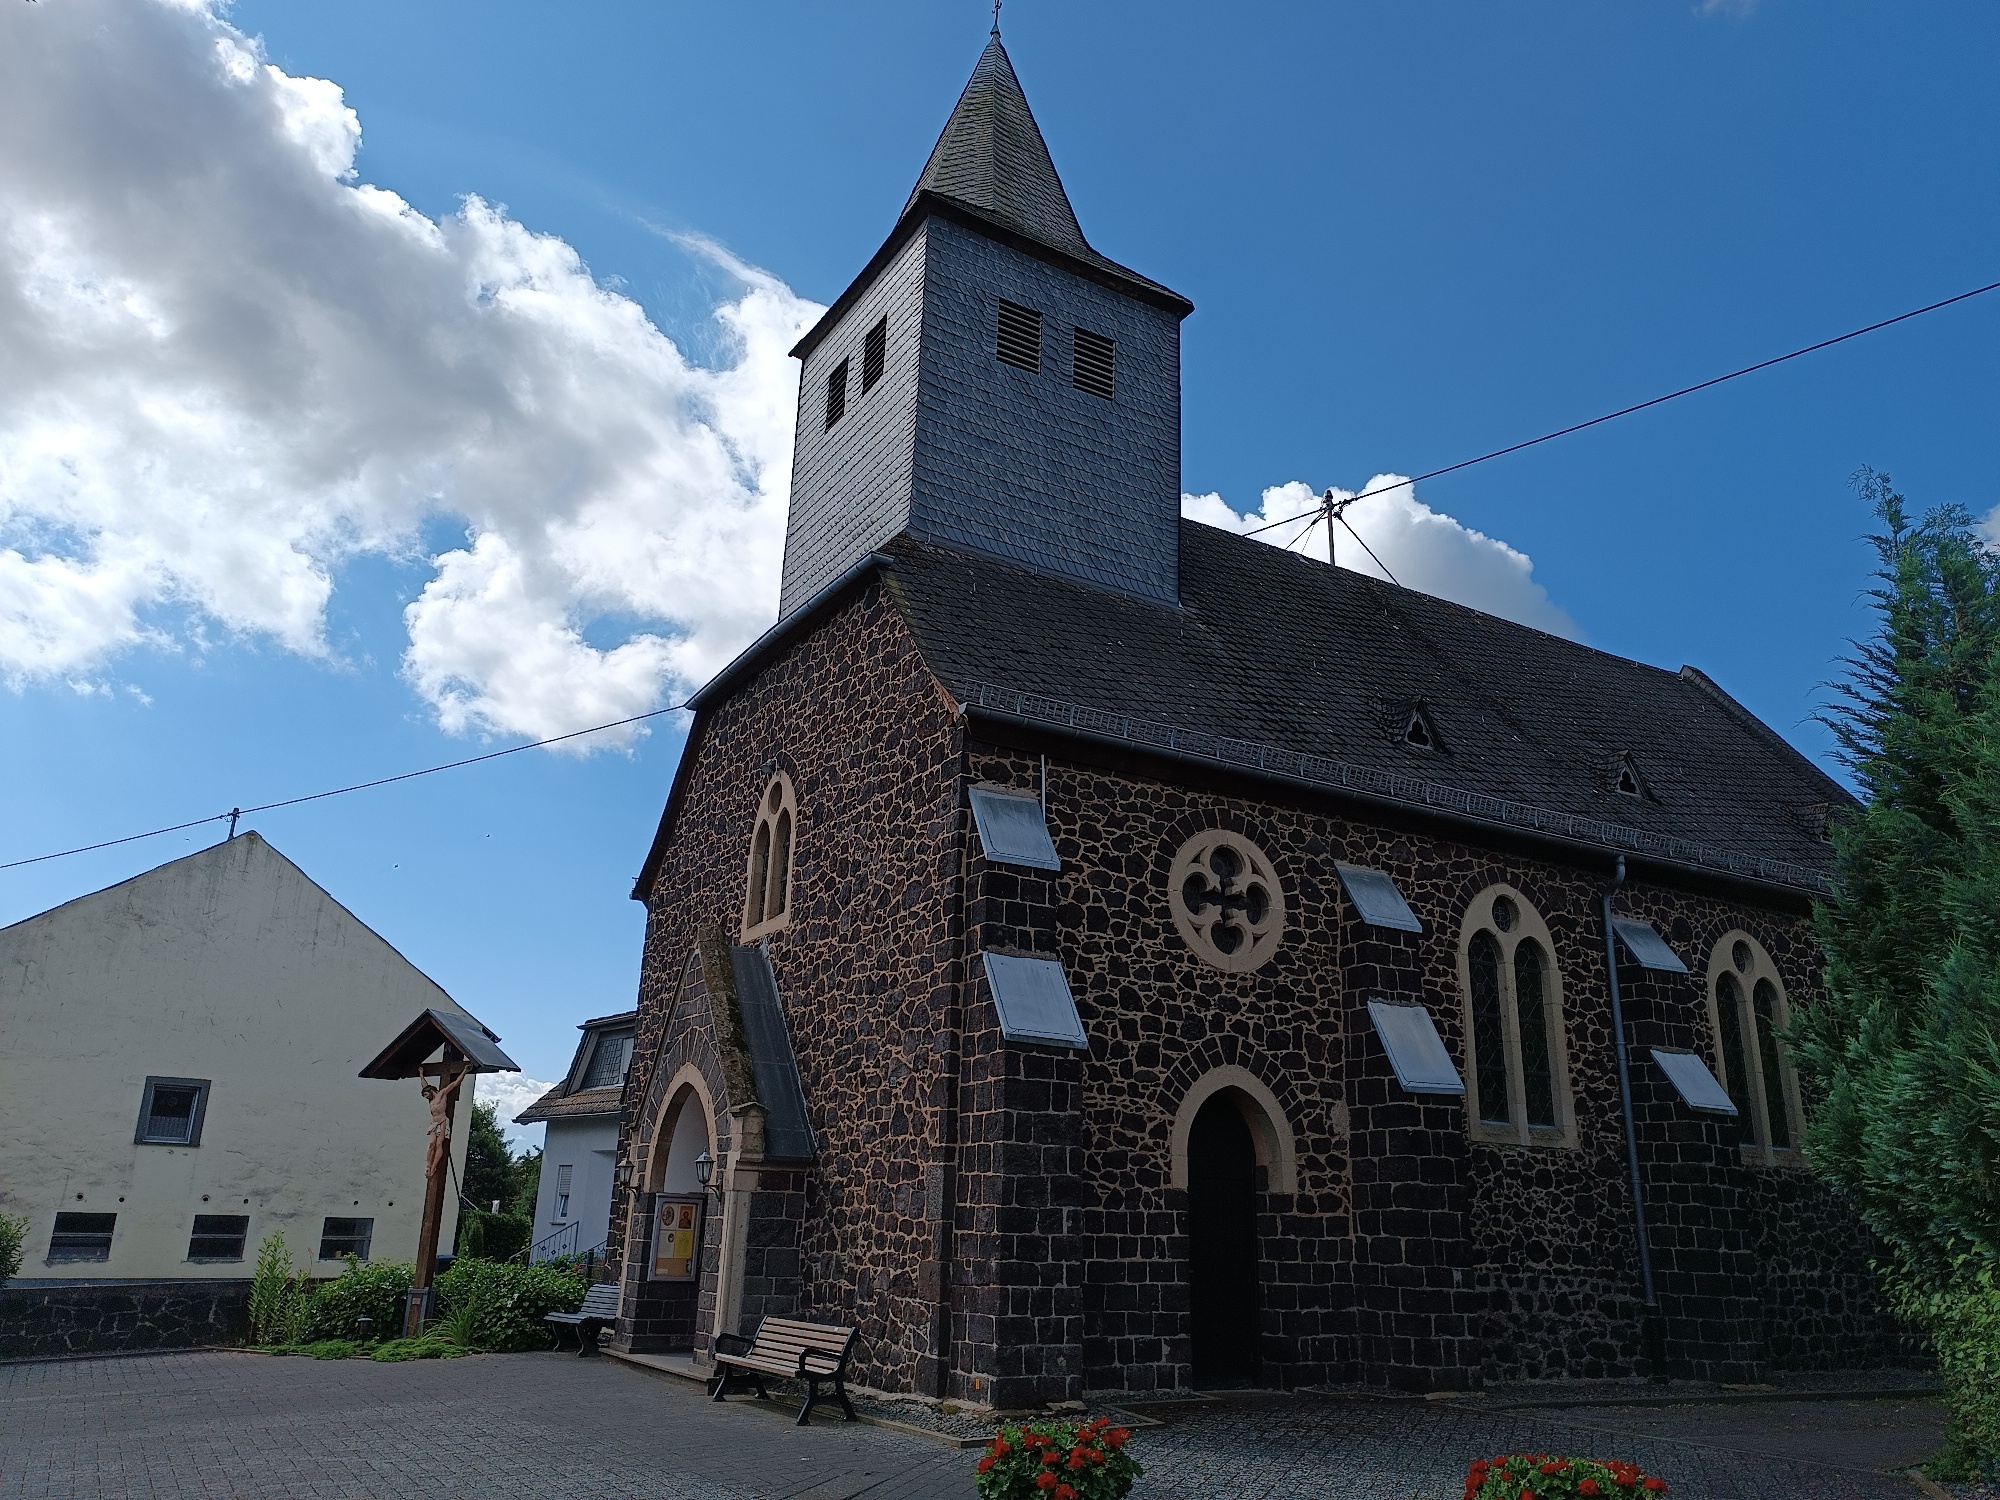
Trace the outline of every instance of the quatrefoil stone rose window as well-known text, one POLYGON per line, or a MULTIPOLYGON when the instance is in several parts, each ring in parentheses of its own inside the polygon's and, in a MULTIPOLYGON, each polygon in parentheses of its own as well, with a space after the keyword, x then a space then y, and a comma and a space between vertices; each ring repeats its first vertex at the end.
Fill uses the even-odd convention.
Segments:
POLYGON ((1169 900, 1176 927, 1191 949, 1207 963, 1226 972, 1245 973, 1259 969, 1275 952, 1284 934, 1284 895, 1272 863, 1256 845, 1233 833, 1213 829, 1186 841, 1173 860, 1169 877, 1169 900))

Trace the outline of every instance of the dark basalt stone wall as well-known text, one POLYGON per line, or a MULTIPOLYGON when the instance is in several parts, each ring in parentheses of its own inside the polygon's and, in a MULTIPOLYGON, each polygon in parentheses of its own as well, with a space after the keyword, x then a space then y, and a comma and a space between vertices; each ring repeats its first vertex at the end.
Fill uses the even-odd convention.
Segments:
POLYGON ((0 1359, 144 1351, 242 1343, 248 1336, 249 1280, 188 1280, 12 1285, 0 1289, 0 1359))
MULTIPOLYGON (((741 1328, 768 1311, 858 1326, 857 1383, 1022 1408, 1097 1390, 1183 1390, 1190 1382, 1187 1194, 1172 1185, 1171 1130, 1189 1091, 1217 1067, 1244 1068, 1273 1094, 1296 1147, 1295 1192, 1262 1175, 1258 1203, 1261 1379, 1278 1386, 1350 1381, 1416 1391, 1495 1381, 1655 1374, 1753 1382, 1773 1370, 1879 1366, 1914 1356, 1867 1271, 1875 1248, 1845 1205, 1794 1156, 1770 1166, 1744 1147, 1744 1125, 1688 1110, 1649 1061, 1654 1044, 1714 1054, 1705 987, 1710 952, 1737 927, 1763 943, 1795 1007, 1814 1003, 1820 963, 1802 900, 1636 873, 1616 894, 1619 912, 1648 920, 1689 964, 1688 977, 1620 967, 1660 1314, 1642 1306, 1619 1104, 1599 901, 1611 871, 1410 818, 1404 826, 1306 791, 1244 796, 1246 782, 1121 751, 968 721, 926 668, 889 593, 867 588, 711 712, 696 738, 668 853, 652 896, 622 1150, 643 1179, 673 1073, 693 1063, 716 1098, 718 1155, 736 1127, 706 1008, 689 997, 690 958, 704 924, 738 932, 753 812, 773 767, 792 777, 799 808, 790 924, 768 938, 819 1154, 809 1169, 766 1169, 743 1203, 741 1328), (1461 1100, 1406 1094, 1397 1084, 1364 1007, 1370 997, 1424 1003, 1461 1068, 1467 1053, 1457 952, 1468 904, 1504 881, 1546 921, 1561 998, 1574 1138, 1561 1146, 1495 1145, 1472 1139, 1461 1100), (1238 976, 1205 965, 1177 934, 1168 906, 1167 868, 1184 839, 1218 826, 1250 838, 1273 860, 1286 891, 1287 936, 1265 968, 1238 976), (1062 959, 1091 1045, 1087 1053, 1004 1041, 978 965, 986 949, 1062 959), (988 864, 971 829, 964 788, 982 781, 1042 793, 1063 869, 1053 874, 988 864), (1337 882, 1336 860, 1389 871, 1425 926, 1419 935, 1361 925, 1337 882)), ((702 1351, 713 1320, 724 1244, 713 1214, 696 1312, 630 1280, 623 1337, 702 1351)), ((613 1245, 625 1233, 623 1196, 614 1204, 613 1245)))

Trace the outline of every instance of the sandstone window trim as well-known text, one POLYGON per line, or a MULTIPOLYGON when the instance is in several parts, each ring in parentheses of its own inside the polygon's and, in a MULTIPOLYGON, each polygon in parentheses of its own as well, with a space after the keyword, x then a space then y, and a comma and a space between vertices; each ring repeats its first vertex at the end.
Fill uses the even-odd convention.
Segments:
POLYGON ((785 772, 775 772, 760 795, 746 870, 746 892, 741 935, 745 942, 789 926, 797 819, 795 789, 785 772))
POLYGON ((1795 1067, 1781 1036, 1791 1021, 1788 992, 1767 949, 1747 931, 1733 928, 1714 944, 1708 968, 1706 991, 1715 1074, 1736 1106, 1746 1134, 1741 1150, 1745 1160, 1770 1165, 1798 1162, 1804 1122, 1795 1067))
POLYGON ((1184 942, 1206 964, 1227 973, 1251 973, 1267 964, 1283 943, 1286 923, 1286 898, 1282 882, 1269 856, 1252 840, 1227 829, 1211 828, 1183 842, 1170 864, 1167 894, 1172 918, 1184 942))
POLYGON ((1575 1147, 1576 1134, 1561 976, 1548 926, 1535 906, 1514 886, 1497 882, 1469 902, 1463 921, 1457 959, 1464 1018, 1466 1106, 1469 1136, 1484 1143, 1547 1148, 1575 1147), (1539 1007, 1534 1002, 1531 975, 1539 978, 1539 1007))

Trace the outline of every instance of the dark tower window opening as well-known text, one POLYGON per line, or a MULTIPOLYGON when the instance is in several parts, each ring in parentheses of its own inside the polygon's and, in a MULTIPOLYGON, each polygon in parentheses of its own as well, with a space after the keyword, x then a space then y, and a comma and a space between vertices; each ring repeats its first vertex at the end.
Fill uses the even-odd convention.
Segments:
POLYGON ((1404 743, 1413 747, 1428 750, 1437 748, 1436 736, 1425 715, 1420 709, 1411 713, 1402 736, 1404 743))
POLYGON ((1619 758, 1614 777, 1614 789, 1618 794, 1643 799, 1648 795, 1647 787, 1636 766, 1629 756, 1619 758))
POLYGON ((825 415, 825 428, 830 431, 845 414, 849 379, 849 361, 843 359, 827 376, 825 415))
POLYGON ((1001 299, 998 303, 998 317, 996 350, 997 358, 1002 362, 1033 373, 1039 373, 1041 369, 1042 315, 1039 311, 1001 299))
POLYGON ((886 356, 886 316, 869 329, 864 339, 861 382, 864 395, 879 382, 884 372, 886 356))
POLYGON ((1188 1209, 1191 1355, 1194 1383, 1199 1386, 1242 1386, 1254 1383, 1259 1373, 1259 1298, 1256 1157, 1251 1130, 1238 1104, 1220 1093, 1204 1103, 1194 1119, 1188 1141, 1188 1209))
POLYGON ((1111 400, 1115 392, 1115 340, 1079 327, 1074 329, 1072 356, 1072 383, 1075 388, 1111 400))

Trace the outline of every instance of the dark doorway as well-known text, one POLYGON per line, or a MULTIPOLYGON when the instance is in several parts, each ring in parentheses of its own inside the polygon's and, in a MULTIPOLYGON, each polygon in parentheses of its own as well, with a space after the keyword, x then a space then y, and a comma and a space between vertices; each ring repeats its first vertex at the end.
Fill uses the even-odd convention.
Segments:
POLYGON ((1198 1111, 1189 1136, 1189 1240, 1193 1382, 1199 1387, 1252 1385, 1258 1376, 1258 1253, 1256 1229, 1256 1160, 1251 1132, 1241 1112, 1232 1101, 1216 1095, 1198 1111))

